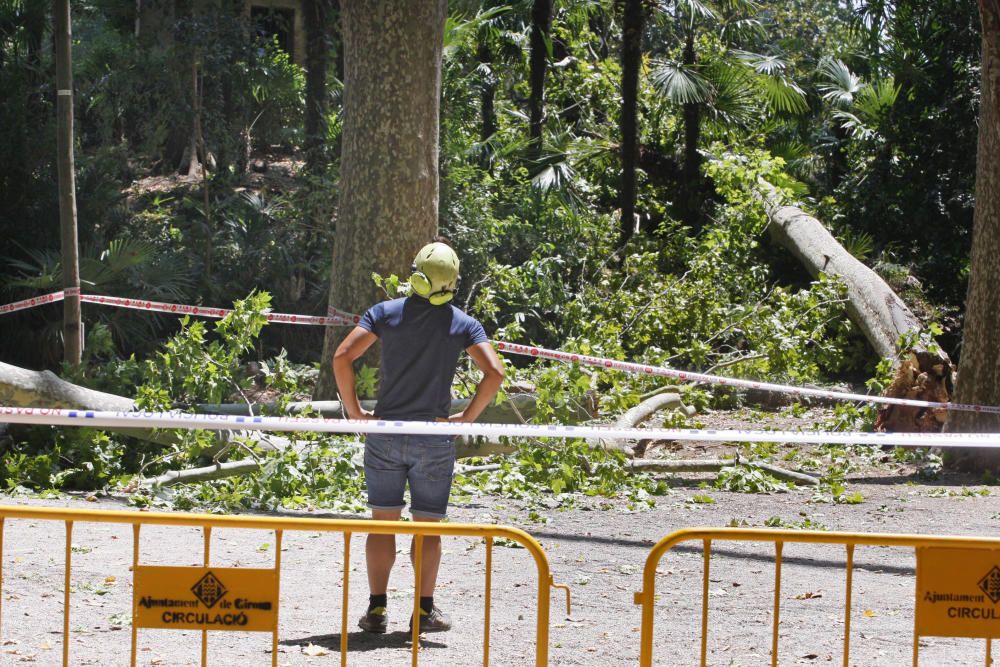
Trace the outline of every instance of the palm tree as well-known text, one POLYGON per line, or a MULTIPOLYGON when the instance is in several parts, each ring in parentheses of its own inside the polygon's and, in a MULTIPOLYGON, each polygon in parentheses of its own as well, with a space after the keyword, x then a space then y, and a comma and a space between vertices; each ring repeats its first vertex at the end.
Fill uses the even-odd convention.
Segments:
POLYGON ((664 101, 681 109, 684 129, 682 171, 682 191, 677 206, 681 219, 695 229, 699 228, 698 213, 703 192, 700 168, 702 159, 699 150, 703 124, 706 119, 723 127, 744 127, 760 117, 762 110, 775 115, 802 113, 807 107, 805 93, 787 73, 787 65, 778 54, 758 54, 741 47, 759 44, 764 34, 762 24, 756 17, 759 6, 750 0, 716 3, 698 0, 675 0, 660 5, 662 11, 655 16, 657 29, 664 32, 671 47, 663 56, 655 59, 651 82, 664 101), (716 47, 701 56, 695 48, 700 36, 706 36, 716 47))

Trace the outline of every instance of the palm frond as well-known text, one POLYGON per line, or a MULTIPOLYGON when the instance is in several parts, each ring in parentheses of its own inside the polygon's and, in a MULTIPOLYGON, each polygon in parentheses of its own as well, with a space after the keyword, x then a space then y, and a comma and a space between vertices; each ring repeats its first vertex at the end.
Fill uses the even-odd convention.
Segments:
POLYGON ((768 33, 759 19, 755 18, 739 18, 725 22, 721 30, 721 38, 724 43, 734 43, 747 42, 759 39, 766 39, 768 33))
POLYGON ((509 11, 509 7, 492 7, 478 12, 475 16, 467 19, 463 16, 448 16, 445 22, 442 56, 445 60, 451 59, 458 50, 470 42, 481 29, 491 28, 490 24, 499 16, 509 11))
POLYGON ((847 111, 840 110, 833 113, 834 119, 840 122, 842 128, 847 131, 852 138, 859 140, 865 140, 873 138, 876 134, 874 130, 866 125, 858 116, 847 111))
POLYGON ((775 77, 783 75, 787 69, 787 65, 781 57, 776 55, 766 55, 740 50, 734 50, 730 53, 740 61, 752 68, 755 72, 761 75, 775 77))
POLYGON ((808 106, 805 93, 795 81, 785 76, 765 76, 760 78, 763 95, 772 111, 780 113, 797 114, 803 113, 808 110, 808 106))
POLYGON ((676 0, 678 6, 686 13, 690 16, 692 21, 698 18, 709 20, 714 20, 718 17, 711 7, 706 3, 699 0, 676 0))
POLYGON ((865 88, 865 84, 840 59, 826 58, 820 62, 819 69, 820 74, 825 77, 826 82, 818 85, 818 89, 822 94, 823 99, 836 107, 843 108, 850 106, 853 102, 856 95, 865 88))
POLYGON ((704 103, 709 101, 714 93, 714 89, 710 82, 695 68, 675 61, 661 61, 651 74, 651 81, 654 87, 671 101, 676 104, 704 103))
POLYGON ((885 114, 895 103, 902 88, 895 83, 893 78, 889 77, 878 81, 862 89, 855 102, 856 109, 866 117, 874 121, 882 118, 885 114))
POLYGON ((723 125, 745 127, 758 115, 759 107, 756 101, 756 92, 752 74, 747 68, 723 62, 712 63, 705 75, 710 78, 715 89, 715 94, 707 109, 708 114, 711 119, 723 125))

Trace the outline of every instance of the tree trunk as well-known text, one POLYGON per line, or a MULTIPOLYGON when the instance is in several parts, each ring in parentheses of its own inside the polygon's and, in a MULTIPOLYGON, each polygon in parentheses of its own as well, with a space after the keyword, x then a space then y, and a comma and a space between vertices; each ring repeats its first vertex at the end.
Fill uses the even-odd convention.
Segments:
POLYGON ((57 156, 59 195, 59 209, 63 287, 66 292, 64 300, 64 319, 63 326, 64 360, 71 365, 79 365, 83 347, 80 299, 80 285, 75 180, 73 106, 71 12, 69 0, 55 0, 56 85, 57 103, 57 156))
MULTIPOLYGON (((682 180, 683 184, 679 216, 684 223, 696 231, 700 230, 701 222, 699 217, 701 186, 701 156, 699 152, 701 108, 699 103, 687 103, 683 105, 684 145, 684 156, 682 180)), ((688 32, 682 62, 687 66, 693 66, 696 61, 694 46, 694 31, 688 32)))
POLYGON ((302 10, 305 18, 306 46, 305 117, 304 122, 305 138, 306 168, 313 173, 322 169, 326 162, 324 151, 326 130, 327 100, 326 84, 328 59, 330 49, 329 26, 330 0, 302 0, 302 10))
POLYGON ((201 176, 205 166, 203 162, 205 157, 203 151, 204 141, 202 133, 202 113, 199 58, 199 50, 196 46, 191 49, 190 75, 192 112, 191 123, 191 132, 188 139, 188 145, 178 169, 179 173, 194 177, 201 176))
POLYGON ((497 130, 497 121, 495 109, 495 96, 498 78, 493 68, 493 55, 489 45, 484 39, 477 45, 477 59, 480 64, 480 105, 481 117, 480 140, 482 146, 480 156, 480 166, 483 170, 492 172, 492 150, 488 143, 497 130))
MULTIPOLYGON (((990 405, 1000 404, 1000 328, 1000 258, 997 253, 1000 242, 1000 106, 1000 4, 996 0, 980 0, 979 6, 982 24, 982 75, 973 233, 969 281, 962 338, 962 351, 956 389, 956 401, 990 405)), ((955 451, 950 463, 962 470, 1000 472, 1000 449, 968 449, 955 451)), ((945 429, 954 432, 1000 432, 1000 415, 969 412, 951 413, 945 429)))
POLYGON ((848 315, 860 328, 877 354, 882 357, 896 357, 898 337, 905 334, 919 334, 923 328, 919 320, 883 280, 872 270, 847 252, 817 219, 793 206, 783 205, 769 186, 764 186, 763 194, 765 206, 770 222, 768 229, 771 240, 790 251, 805 267, 814 278, 823 273, 840 277, 846 283, 848 290, 848 315))
POLYGON ((532 7, 529 67, 530 94, 529 101, 529 134, 532 146, 533 157, 538 158, 542 152, 542 139, 544 119, 544 84, 547 66, 548 43, 550 38, 552 11, 552 0, 534 0, 532 7))
POLYGON ((638 86, 642 56, 641 50, 644 20, 642 0, 623 0, 622 70, 622 108, 620 121, 622 174, 621 179, 620 202, 621 213, 620 222, 619 247, 623 247, 632 236, 636 227, 635 220, 635 208, 637 193, 636 171, 638 156, 638 86))
MULTIPOLYGON (((763 183, 761 193, 770 222, 768 229, 772 240, 792 253, 815 278, 821 273, 839 277, 847 287, 847 312, 852 321, 859 327, 874 350, 881 357, 897 361, 897 376, 883 395, 922 400, 947 402, 952 393, 953 366, 947 354, 936 346, 932 349, 919 343, 919 335, 923 330, 922 324, 907 306, 875 272, 847 252, 817 219, 795 207, 782 205, 772 187, 763 183), (897 347, 901 337, 913 341, 907 356, 897 347)), ((877 426, 881 429, 907 432, 940 430, 945 414, 939 410, 901 406, 881 407, 877 426)))
MULTIPOLYGON (((413 0, 403 3, 393 0, 343 0, 342 11, 345 69, 344 116, 339 211, 334 246, 329 305, 353 312, 363 312, 380 298, 370 274, 406 276, 415 252, 437 234, 439 105, 441 85, 441 55, 447 0, 413 0)), ((332 326, 326 332, 316 399, 330 399, 336 394, 331 362, 333 353, 346 330, 332 326)), ((372 365, 374 350, 365 360, 372 365)))

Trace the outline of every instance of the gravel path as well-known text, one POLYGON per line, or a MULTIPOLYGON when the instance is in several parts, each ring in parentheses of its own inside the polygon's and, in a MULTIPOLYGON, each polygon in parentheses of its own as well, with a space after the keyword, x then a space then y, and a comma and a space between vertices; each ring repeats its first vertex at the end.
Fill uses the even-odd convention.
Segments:
MULTIPOLYGON (((632 603, 651 544, 670 531, 684 526, 763 525, 769 519, 799 526, 806 522, 834 530, 996 536, 1000 527, 1000 503, 995 496, 962 495, 967 478, 949 477, 930 484, 892 484, 880 477, 852 479, 850 489, 862 491, 866 501, 858 505, 809 504, 808 490, 768 496, 713 492, 714 505, 690 502, 701 491, 690 485, 660 499, 654 509, 630 513, 621 503, 590 500, 575 509, 551 511, 545 523, 527 523, 528 510, 508 500, 479 496, 453 509, 452 521, 502 523, 522 527, 539 539, 548 555, 556 581, 573 587, 573 612, 567 616, 562 591, 552 591, 550 665, 636 665, 639 651, 639 608, 632 603)), ((61 665, 64 527, 57 522, 7 521, 4 533, 2 619, 0 664, 61 665)), ((72 665, 120 665, 129 663, 132 528, 125 526, 79 523, 74 527, 71 615, 72 665)), ((289 532, 284 536, 279 665, 339 665, 343 538, 337 534, 289 532)), ((717 543, 710 577, 710 665, 770 665, 773 548, 717 543)), ((788 545, 785 549, 779 653, 781 664, 841 664, 843 636, 844 550, 838 547, 788 545)), ((860 665, 910 665, 914 576, 912 551, 859 546, 856 555, 850 663, 860 665)), ((482 663, 484 544, 472 538, 448 538, 436 600, 457 622, 452 633, 424 636, 421 665, 469 665, 482 663)), ((702 555, 700 545, 689 543, 668 554, 659 566, 655 664, 678 665, 698 664, 702 555)), ((526 550, 499 546, 494 555, 491 665, 527 665, 533 663, 535 568, 526 550)), ((362 536, 352 539, 349 644, 351 665, 409 665, 410 649, 407 622, 412 596, 412 571, 402 542, 390 593, 390 632, 384 636, 364 635, 354 625, 366 602, 362 536)), ((143 529, 141 561, 150 564, 199 565, 203 538, 197 529, 149 527, 143 529)), ((266 567, 272 565, 274 535, 264 531, 214 530, 213 566, 266 567)), ((143 665, 200 665, 200 632, 142 630, 138 662, 143 665)), ((264 634, 212 633, 209 640, 210 665, 270 665, 270 637, 264 634)), ((982 664, 985 646, 981 640, 922 639, 921 665, 982 664)), ((4 504, 126 509, 122 499, 108 498, 91 502, 71 497, 59 499, 6 498, 4 504)))

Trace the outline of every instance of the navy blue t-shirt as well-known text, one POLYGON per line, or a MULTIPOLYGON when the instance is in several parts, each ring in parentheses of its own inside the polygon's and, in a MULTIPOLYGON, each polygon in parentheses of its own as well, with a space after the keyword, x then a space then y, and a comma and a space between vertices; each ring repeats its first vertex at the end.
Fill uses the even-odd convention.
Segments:
POLYGON ((370 308, 361 318, 359 326, 375 334, 381 341, 381 380, 374 414, 380 418, 429 421, 449 416, 451 404, 451 389, 460 353, 469 347, 488 340, 482 325, 476 320, 450 304, 434 305, 424 298, 415 296, 382 302, 370 308))

